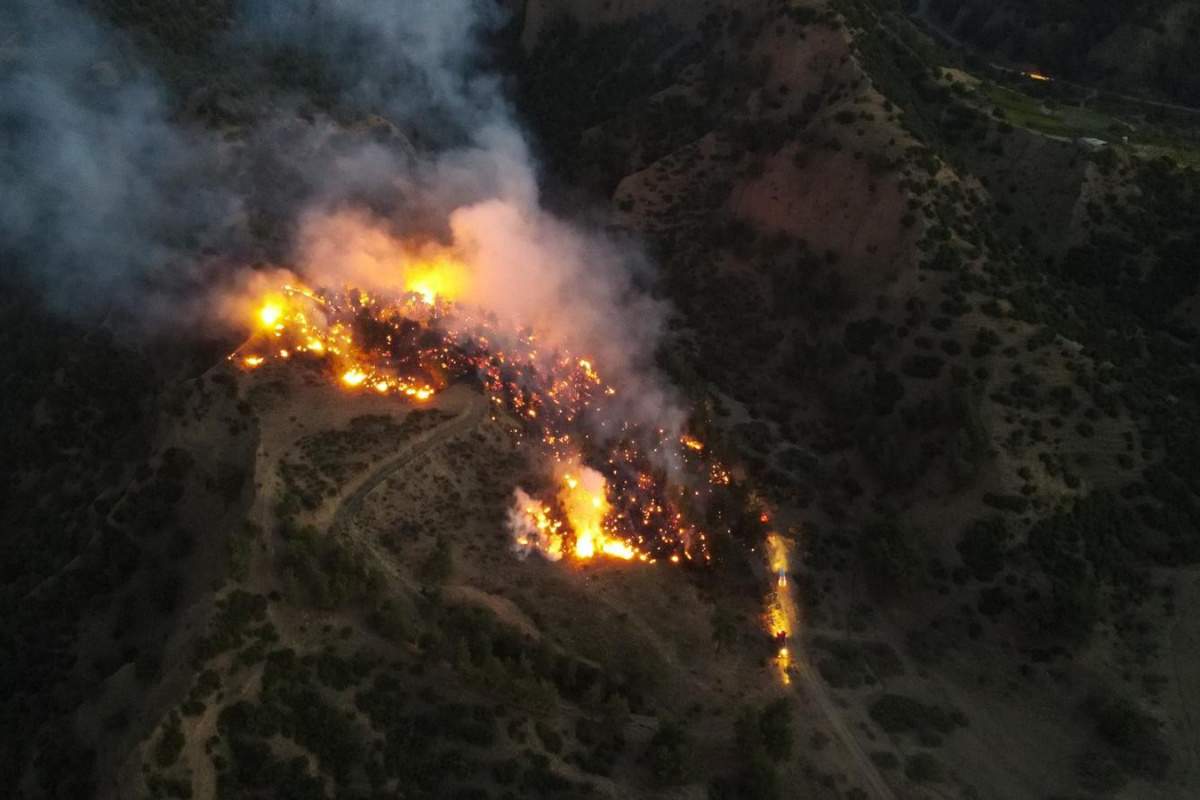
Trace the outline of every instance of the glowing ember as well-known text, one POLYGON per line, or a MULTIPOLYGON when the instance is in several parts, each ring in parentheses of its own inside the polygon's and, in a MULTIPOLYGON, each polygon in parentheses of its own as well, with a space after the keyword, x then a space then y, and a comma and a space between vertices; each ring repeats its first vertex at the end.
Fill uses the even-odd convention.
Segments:
POLYGON ((352 369, 345 372, 342 376, 343 383, 351 387, 356 387, 362 384, 365 380, 367 376, 363 371, 356 369, 352 369))
POLYGON ((709 482, 715 486, 729 486, 732 482, 732 476, 730 472, 719 463, 714 462, 710 465, 709 474, 709 482))
POLYGON ((587 379, 593 383, 601 383, 598 375, 595 371, 590 361, 586 359, 579 359, 578 364, 587 379))

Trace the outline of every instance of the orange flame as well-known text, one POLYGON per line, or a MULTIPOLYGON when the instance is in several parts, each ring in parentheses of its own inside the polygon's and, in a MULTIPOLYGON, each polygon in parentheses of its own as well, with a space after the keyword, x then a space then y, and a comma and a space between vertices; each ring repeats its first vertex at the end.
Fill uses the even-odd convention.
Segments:
POLYGON ((628 543, 610 534, 605 528, 610 506, 607 495, 607 482, 601 473, 577 463, 566 467, 558 497, 566 515, 568 525, 575 535, 573 554, 577 559, 586 560, 593 558, 597 553, 625 560, 633 560, 637 554, 636 550, 628 543))
POLYGON ((460 297, 466 281, 466 268, 459 262, 445 257, 433 260, 417 262, 405 267, 405 291, 417 295, 425 305, 434 306, 438 301, 451 302, 460 297))

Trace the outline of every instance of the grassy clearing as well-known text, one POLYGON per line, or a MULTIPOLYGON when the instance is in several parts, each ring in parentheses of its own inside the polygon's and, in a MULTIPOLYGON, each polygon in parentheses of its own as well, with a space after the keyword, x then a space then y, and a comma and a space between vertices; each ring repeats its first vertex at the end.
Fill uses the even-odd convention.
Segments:
POLYGON ((1148 159, 1156 159, 1165 156, 1179 165, 1192 169, 1200 170, 1200 147, 1182 145, 1175 143, 1148 143, 1137 145, 1136 149, 1139 155, 1148 159))
POLYGON ((1117 117, 1096 109, 1065 105, 1050 107, 1042 101, 1016 90, 989 83, 981 83, 977 89, 978 95, 991 107, 1000 109, 1009 123, 1044 135, 1063 139, 1094 138, 1117 143, 1128 137, 1128 147, 1137 155, 1146 159, 1167 157, 1181 166, 1200 169, 1200 145, 1152 126, 1137 127, 1117 117))
POLYGON ((1010 124, 1026 128, 1046 135, 1068 138, 1090 137, 1108 140, 1132 133, 1130 126, 1099 112, 1083 108, 1065 106, 1052 109, 1047 108, 1041 101, 1020 92, 992 84, 984 84, 980 90, 981 95, 994 106, 1002 110, 1010 124))

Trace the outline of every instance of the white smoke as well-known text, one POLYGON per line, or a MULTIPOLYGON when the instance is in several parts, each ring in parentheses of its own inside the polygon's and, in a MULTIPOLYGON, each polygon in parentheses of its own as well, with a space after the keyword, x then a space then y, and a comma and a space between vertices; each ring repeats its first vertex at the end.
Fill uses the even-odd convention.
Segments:
POLYGON ((550 561, 560 561, 563 553, 561 536, 540 529, 531 513, 532 509, 540 508, 540 504, 519 486, 514 492, 513 500, 507 514, 507 528, 512 538, 513 550, 521 560, 536 552, 550 561))
POLYGON ((56 307, 89 311, 115 306, 144 313, 157 308, 147 302, 146 284, 155 277, 160 290, 190 279, 201 251, 239 240, 240 202, 222 183, 223 149, 210 135, 173 125, 161 86, 117 47, 115 33, 74 5, 56 0, 10 0, 0 18, 0 214, 0 255, 32 277, 56 307))

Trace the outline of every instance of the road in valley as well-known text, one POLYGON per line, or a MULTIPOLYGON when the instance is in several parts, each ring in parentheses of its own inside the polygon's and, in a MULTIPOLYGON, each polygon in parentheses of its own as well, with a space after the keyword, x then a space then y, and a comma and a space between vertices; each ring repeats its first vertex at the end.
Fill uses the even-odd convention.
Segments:
POLYGON ((841 746, 853 763, 854 770, 865 783, 868 794, 876 800, 895 800, 896 795, 866 751, 862 747, 839 707, 830 694, 827 686, 809 659, 799 634, 802 623, 794 595, 794 584, 789 578, 794 542, 773 532, 767 539, 768 568, 775 584, 768 612, 773 635, 782 629, 786 632, 785 649, 781 651, 778 660, 785 683, 794 684, 813 700, 831 728, 841 746))

